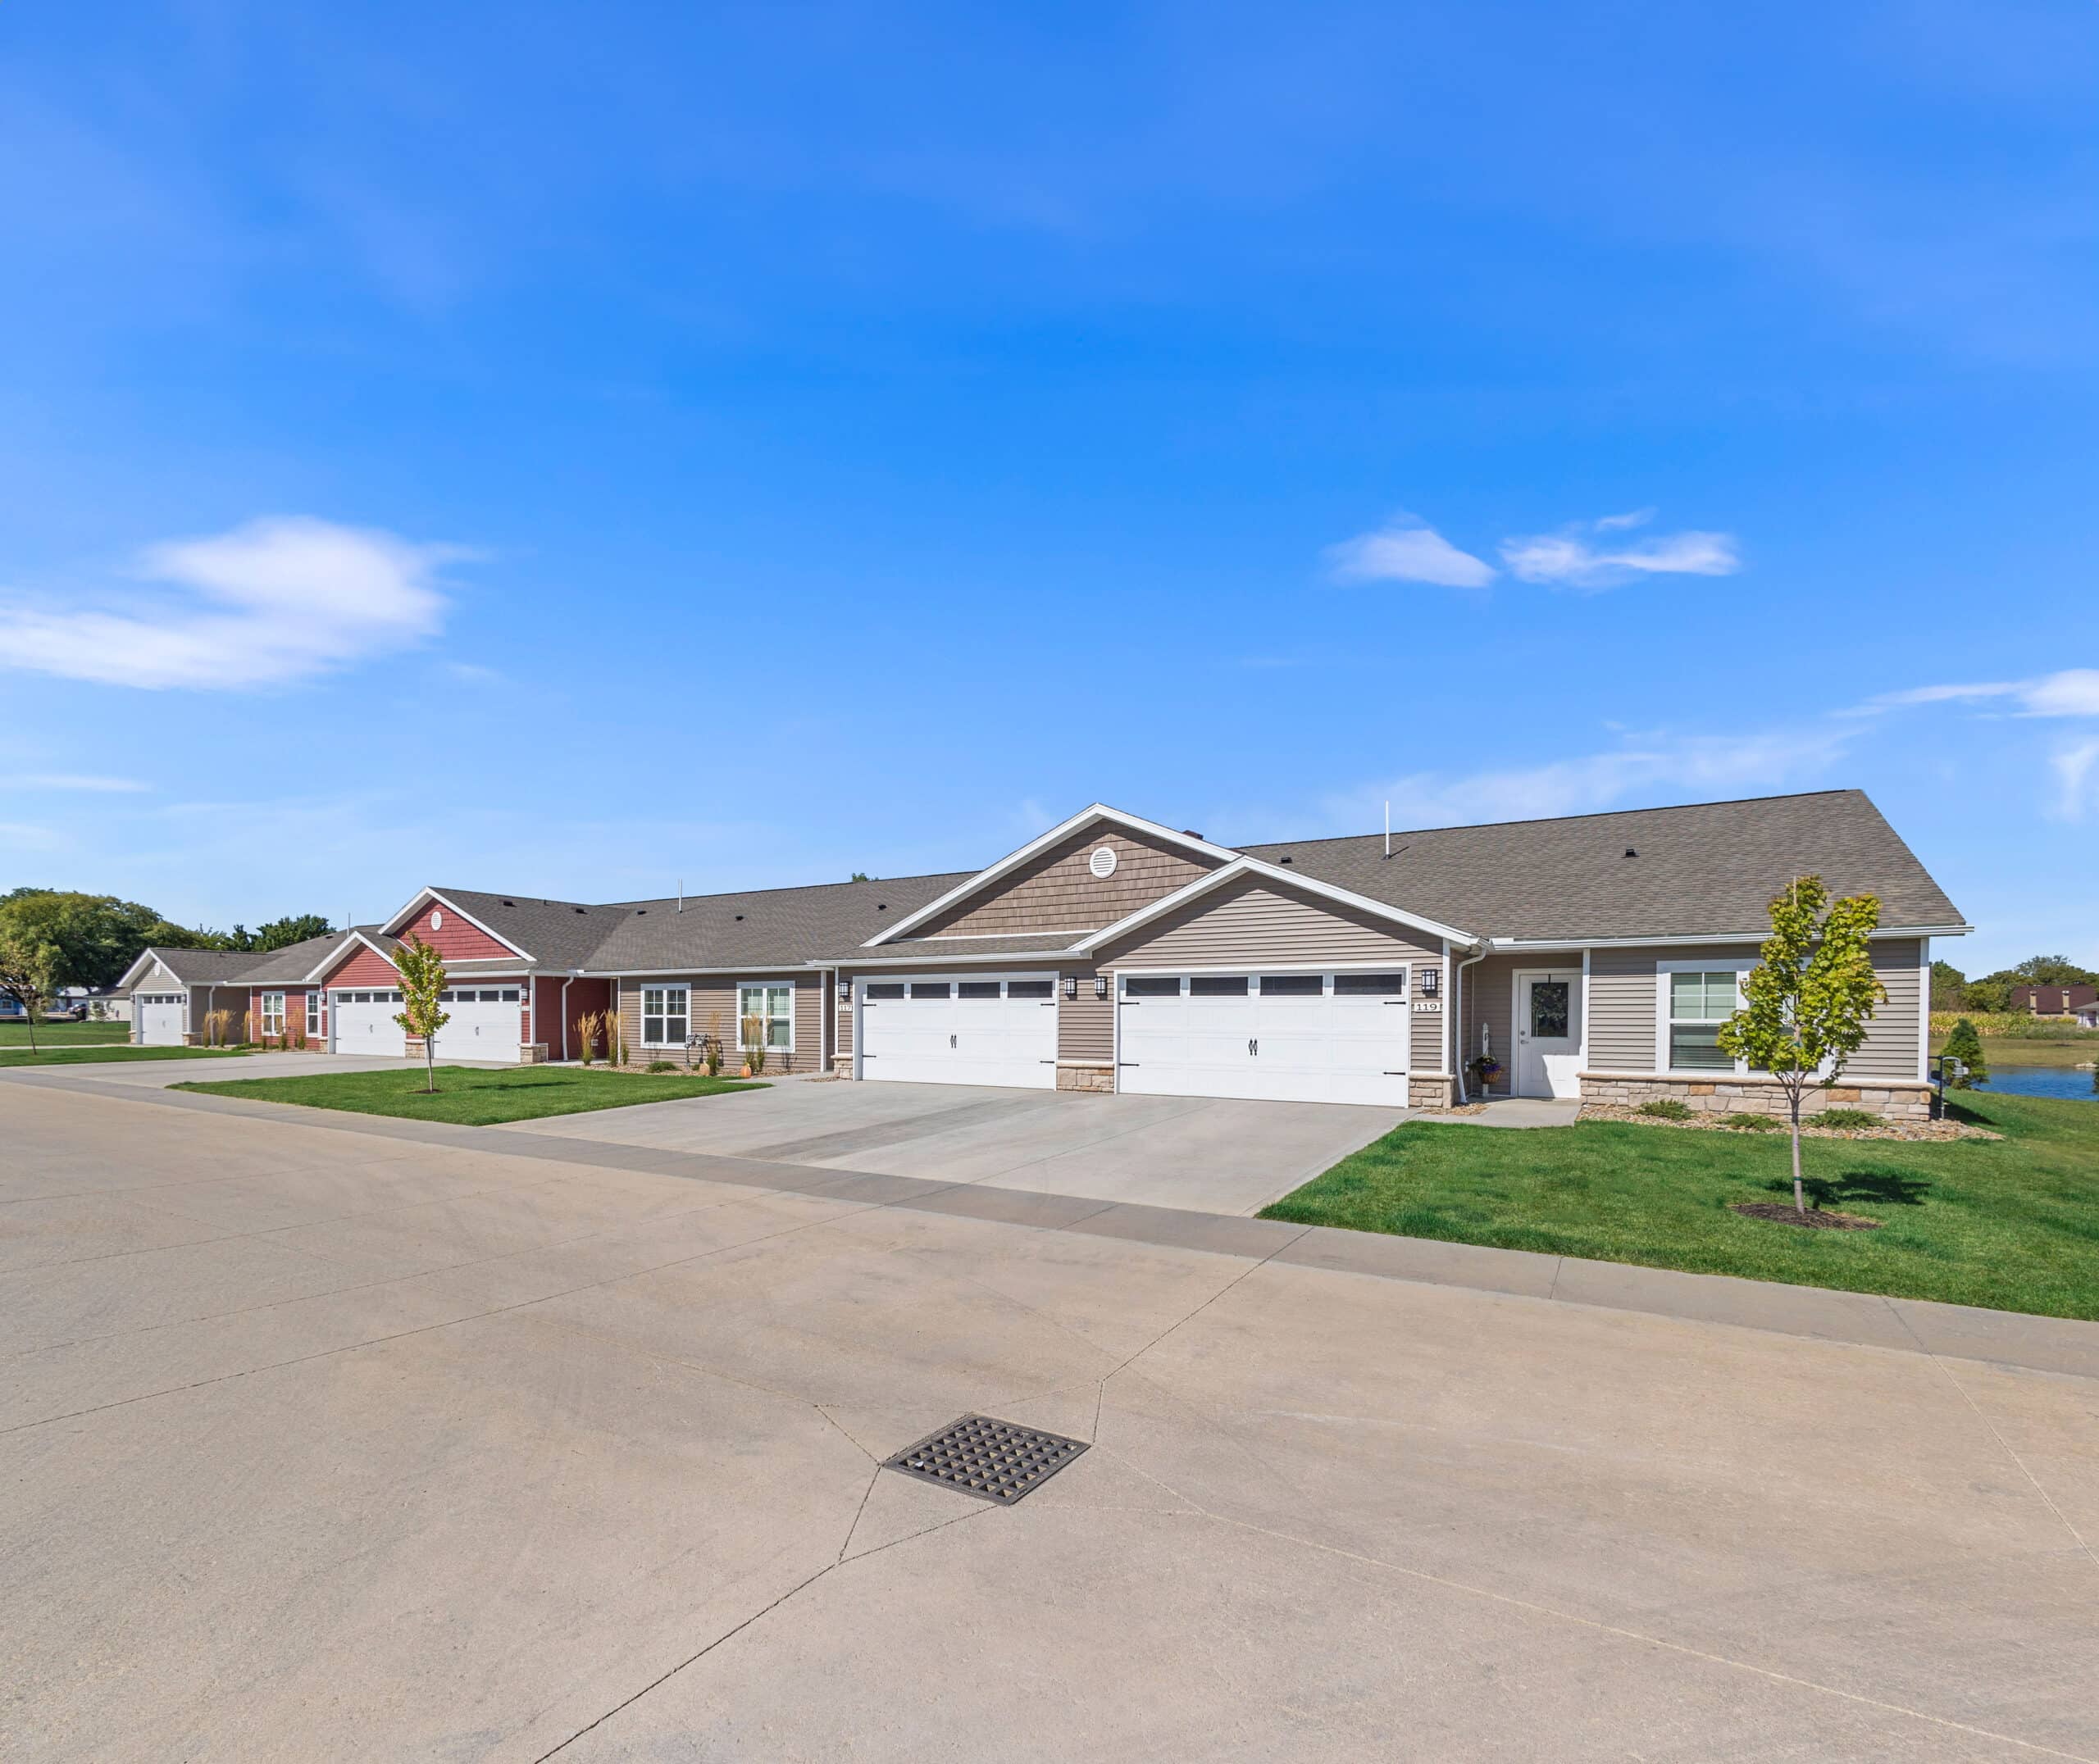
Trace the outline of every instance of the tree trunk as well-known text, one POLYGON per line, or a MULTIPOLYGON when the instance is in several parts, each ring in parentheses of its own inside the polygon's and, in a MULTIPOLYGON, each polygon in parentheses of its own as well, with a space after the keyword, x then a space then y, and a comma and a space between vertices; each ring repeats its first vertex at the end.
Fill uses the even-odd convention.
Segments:
POLYGON ((1804 1193, 1801 1158, 1801 1097, 1796 1090, 1790 1098, 1791 1110, 1792 1151, 1793 1186, 1796 1212, 1805 1214, 1804 1193))
POLYGON ((25 1012, 25 1021, 27 1024, 30 1048, 33 1054, 39 1050, 34 1031, 35 1012, 35 1002, 33 998, 28 1003, 25 1012))
POLYGON ((435 1093, 434 1075, 434 1035, 426 1034, 424 1038, 425 1041, 426 1073, 426 1093, 435 1093))

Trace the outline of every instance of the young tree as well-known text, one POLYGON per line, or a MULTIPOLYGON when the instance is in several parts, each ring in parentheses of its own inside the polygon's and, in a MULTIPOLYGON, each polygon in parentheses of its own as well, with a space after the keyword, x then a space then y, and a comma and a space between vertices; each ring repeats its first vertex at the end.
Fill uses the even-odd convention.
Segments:
POLYGON ((440 998, 448 979, 441 956, 415 934, 409 939, 392 958, 401 976, 404 1010, 393 1019, 410 1034, 423 1039, 426 1070, 426 1093, 435 1093, 434 1071, 434 1036, 450 1018, 440 1007, 440 998))
POLYGON ((62 956, 57 944, 40 939, 20 927, 0 920, 0 992, 17 1002, 26 1015, 31 1051, 36 1051, 35 1022, 61 984, 62 956))
POLYGON ((1809 1091, 1833 1082, 1862 1043, 1874 1007, 1887 996, 1872 967, 1869 939, 1881 912, 1877 897, 1861 894, 1830 902, 1828 890, 1819 875, 1799 878, 1769 904, 1772 933, 1761 947, 1759 962, 1742 982, 1746 1004, 1720 1026, 1717 1040, 1721 1049, 1778 1080, 1785 1090, 1791 1116, 1793 1185, 1796 1211, 1805 1212, 1801 1169, 1800 1133, 1803 1103, 1809 1091))
POLYGON ((1986 1080, 1989 1075, 1987 1062, 1982 1040, 1971 1020, 1963 1016, 1956 1023, 1942 1051, 1945 1059, 1960 1062, 1967 1069, 1960 1077, 1949 1076, 1946 1081, 1949 1088, 1970 1089, 1978 1080, 1986 1080))

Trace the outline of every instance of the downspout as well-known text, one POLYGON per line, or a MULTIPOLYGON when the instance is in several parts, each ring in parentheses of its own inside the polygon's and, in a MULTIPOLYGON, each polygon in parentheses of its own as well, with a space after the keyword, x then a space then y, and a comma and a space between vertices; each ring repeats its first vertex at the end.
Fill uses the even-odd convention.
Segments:
POLYGON ((1459 963, 1456 971, 1451 1004, 1453 1013, 1453 1030, 1459 1101, 1462 1105, 1470 1101, 1466 1079, 1466 1059, 1464 1054, 1464 1025, 1462 1009, 1466 969, 1485 959, 1489 952, 1490 940, 1482 939, 1477 953, 1459 963))

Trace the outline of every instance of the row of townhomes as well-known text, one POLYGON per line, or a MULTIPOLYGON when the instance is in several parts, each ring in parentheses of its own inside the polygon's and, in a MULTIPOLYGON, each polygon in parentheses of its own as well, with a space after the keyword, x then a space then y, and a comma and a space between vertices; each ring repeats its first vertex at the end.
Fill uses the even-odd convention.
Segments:
POLYGON ((300 1030, 312 1048, 372 1055, 406 1052, 390 952, 413 936, 443 953, 453 986, 435 1053, 445 1060, 535 1061, 576 1057, 581 1018, 616 1011, 632 1059, 695 1061, 710 1036, 735 1060, 742 1021, 762 1019, 769 1073, 831 1071, 857 1080, 1447 1107, 1479 1093, 1471 1062, 1491 1055, 1489 1093, 1636 1100, 1671 1095, 1705 1109, 1776 1108, 1772 1088, 1718 1049, 1715 1025, 1736 1007, 1776 892, 1805 873, 1882 902, 1874 960, 1887 994, 1837 1093, 1896 1118, 1926 1113, 1929 941, 1968 930, 1952 903, 1863 793, 1836 792, 1233 848, 1096 804, 981 871, 603 905, 426 886, 389 919, 259 956, 149 949, 126 977, 141 1043, 199 1041, 221 1010, 261 1039, 300 1030))

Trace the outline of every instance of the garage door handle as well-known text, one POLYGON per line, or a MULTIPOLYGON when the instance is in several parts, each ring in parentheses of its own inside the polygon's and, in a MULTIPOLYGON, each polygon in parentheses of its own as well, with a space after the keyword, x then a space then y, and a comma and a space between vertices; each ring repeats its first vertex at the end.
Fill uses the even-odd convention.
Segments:
POLYGON ((1258 1056, 1258 1040, 1254 1039, 1249 1039, 1248 1046, 1250 1056, 1258 1056))
POLYGON ((949 1039, 951 1049, 956 1048, 958 1044, 958 1037, 954 1034, 951 1034, 949 1039))

